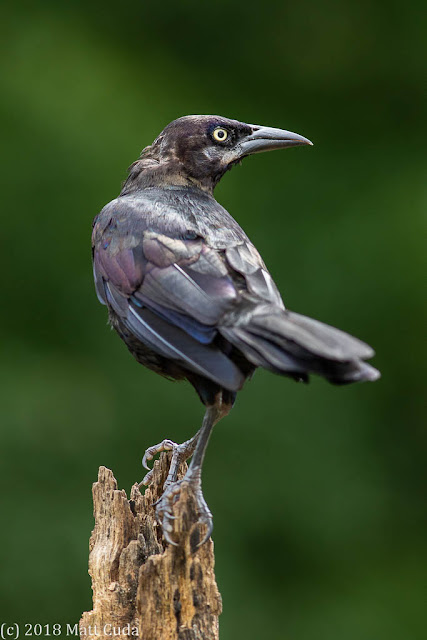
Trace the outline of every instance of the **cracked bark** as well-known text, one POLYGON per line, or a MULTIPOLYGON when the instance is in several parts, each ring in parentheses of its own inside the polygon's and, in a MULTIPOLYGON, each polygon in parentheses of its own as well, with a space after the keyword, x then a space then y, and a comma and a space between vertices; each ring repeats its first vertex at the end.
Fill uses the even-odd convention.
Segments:
MULTIPOLYGON (((136 484, 132 487, 129 501, 124 490, 118 490, 113 473, 105 467, 100 467, 97 481, 93 486, 93 495, 95 526, 90 539, 89 572, 92 579, 93 611, 83 613, 80 623, 80 638, 87 638, 136 637, 142 640, 218 640, 218 617, 222 610, 221 599, 215 579, 213 542, 210 538, 201 548, 196 547, 204 532, 196 523, 197 517, 194 498, 188 485, 184 484, 178 501, 174 506, 174 539, 178 544, 177 548, 167 544, 162 535, 162 530, 156 519, 153 504, 160 497, 170 461, 170 454, 163 453, 154 464, 154 480, 142 496, 136 484)), ((182 465, 180 477, 186 472, 182 465)))

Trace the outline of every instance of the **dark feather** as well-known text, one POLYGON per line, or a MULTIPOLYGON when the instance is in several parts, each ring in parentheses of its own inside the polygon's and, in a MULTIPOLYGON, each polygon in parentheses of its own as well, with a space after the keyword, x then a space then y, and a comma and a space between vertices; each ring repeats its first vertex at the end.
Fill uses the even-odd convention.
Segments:
POLYGON ((200 344, 180 328, 164 320, 149 309, 141 309, 131 304, 128 315, 124 323, 141 341, 149 345, 164 357, 169 358, 181 363, 192 371, 208 378, 230 390, 236 391, 242 387, 244 382, 244 376, 234 363, 223 353, 214 346, 200 344))
POLYGON ((142 362, 169 375, 177 375, 167 362, 178 363, 182 370, 207 378, 229 390, 239 389, 248 373, 258 366, 305 381, 309 373, 317 373, 336 383, 375 378, 377 371, 362 361, 373 356, 373 351, 368 345, 337 329, 285 309, 276 286, 257 251, 237 224, 214 199, 197 190, 175 188, 170 190, 154 189, 120 198, 107 205, 94 224, 94 273, 98 297, 117 316, 118 330, 136 357, 142 362), (138 350, 138 341, 145 347, 138 350), (153 352, 147 359, 147 349, 153 352))
POLYGON ((337 384, 342 384, 362 380, 376 380, 379 376, 378 371, 363 361, 372 351, 368 345, 339 330, 301 315, 271 307, 259 307, 247 315, 242 323, 230 328, 220 330, 231 342, 240 348, 249 360, 255 364, 286 374, 316 373, 337 384))
POLYGON ((291 350, 296 350, 298 354, 301 348, 314 355, 332 360, 345 361, 356 359, 366 359, 373 356, 374 352, 368 345, 344 332, 321 322, 289 311, 278 312, 272 307, 257 309, 250 321, 249 330, 259 335, 273 339, 291 350))

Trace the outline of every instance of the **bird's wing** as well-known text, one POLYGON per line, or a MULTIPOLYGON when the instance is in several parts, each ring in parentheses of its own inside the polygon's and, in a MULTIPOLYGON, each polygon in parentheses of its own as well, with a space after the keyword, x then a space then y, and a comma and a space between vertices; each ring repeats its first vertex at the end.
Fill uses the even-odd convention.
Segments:
POLYGON ((94 273, 97 292, 101 302, 105 304, 109 303, 120 316, 125 312, 124 299, 133 305, 148 307, 173 323, 181 327, 202 342, 210 341, 200 333, 210 335, 228 312, 249 300, 273 304, 283 308, 281 297, 258 252, 246 237, 235 237, 223 247, 215 242, 215 236, 203 237, 199 230, 182 228, 182 225, 168 223, 166 230, 157 226, 150 218, 150 225, 143 217, 135 216, 131 210, 116 215, 101 215, 95 220, 92 239, 94 258, 94 273))
POLYGON ((226 248, 225 253, 228 267, 242 276, 244 280, 244 290, 248 295, 244 297, 252 297, 259 303, 268 303, 278 307, 284 310, 284 305, 278 289, 256 248, 248 241, 243 240, 232 244, 226 248))
POLYGON ((238 389, 243 383, 243 376, 237 367, 215 344, 218 328, 228 314, 245 302, 241 296, 257 297, 272 302, 282 303, 277 289, 253 246, 241 240, 224 250, 218 250, 194 231, 168 228, 165 234, 151 223, 148 228, 141 218, 135 221, 131 213, 127 216, 100 216, 94 225, 93 240, 94 273, 97 292, 101 302, 110 306, 133 335, 162 355, 184 363, 193 370, 219 382, 227 388, 238 389))
POLYGON ((189 229, 185 226, 189 220, 183 216, 160 217, 161 225, 155 215, 143 215, 129 207, 113 212, 108 205, 95 222, 93 235, 94 273, 99 300, 113 309, 127 332, 162 356, 180 363, 186 368, 212 380, 230 390, 238 390, 243 384, 245 376, 227 355, 232 344, 253 364, 302 379, 310 372, 319 373, 332 381, 340 383, 363 379, 372 379, 378 373, 362 361, 374 355, 370 347, 349 335, 316 321, 285 310, 280 295, 259 254, 243 233, 232 232, 224 237, 224 228, 213 226, 206 231, 195 224, 189 229))

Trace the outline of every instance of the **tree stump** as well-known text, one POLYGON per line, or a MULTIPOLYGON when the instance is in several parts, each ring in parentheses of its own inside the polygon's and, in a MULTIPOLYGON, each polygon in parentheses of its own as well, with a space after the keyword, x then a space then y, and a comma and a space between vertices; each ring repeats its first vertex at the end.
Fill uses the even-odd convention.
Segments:
MULTIPOLYGON (((154 503, 161 495, 170 460, 170 453, 162 453, 160 459, 154 463, 153 481, 142 496, 136 484, 132 487, 129 501, 124 490, 118 490, 116 478, 108 468, 100 467, 97 481, 93 486, 93 495, 95 526, 90 539, 89 572, 92 580, 93 610, 84 613, 80 622, 80 638, 95 636, 100 639, 123 638, 138 638, 142 640, 218 640, 218 617, 222 610, 221 597, 215 580, 213 543, 210 539, 198 549, 197 545, 204 532, 197 523, 197 516, 194 498, 190 487, 185 482, 178 500, 174 506, 174 530, 172 535, 178 546, 169 545, 163 537, 161 526, 156 520, 154 503)), ((180 477, 184 475, 186 465, 182 465, 180 477)))

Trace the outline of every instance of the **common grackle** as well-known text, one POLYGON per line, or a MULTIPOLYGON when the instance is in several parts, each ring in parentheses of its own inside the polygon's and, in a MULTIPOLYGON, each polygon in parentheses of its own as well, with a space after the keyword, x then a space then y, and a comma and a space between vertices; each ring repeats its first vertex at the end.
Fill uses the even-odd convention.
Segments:
MULTIPOLYGON (((143 461, 144 467, 159 451, 172 450, 172 459, 162 498, 157 505, 157 514, 169 544, 175 544, 172 536, 173 504, 180 491, 177 473, 180 463, 192 456, 185 480, 194 486, 199 512, 199 522, 208 525, 202 544, 212 532, 212 517, 201 490, 201 467, 212 427, 230 411, 238 392, 258 366, 305 383, 310 373, 318 374, 335 384, 377 379, 380 373, 364 361, 375 354, 368 345, 335 328, 285 309, 279 292, 257 250, 234 219, 213 197, 214 188, 226 171, 250 154, 299 145, 312 145, 308 139, 286 130, 247 124, 217 116, 186 116, 171 122, 131 166, 119 197, 106 205, 95 219, 92 238, 95 285, 99 301, 108 307, 110 322, 138 362, 168 378, 186 379, 192 384, 206 408, 201 428, 191 439, 180 445, 168 440, 147 449, 143 461)), ((148 484, 153 476, 150 471, 142 482, 148 484)))

